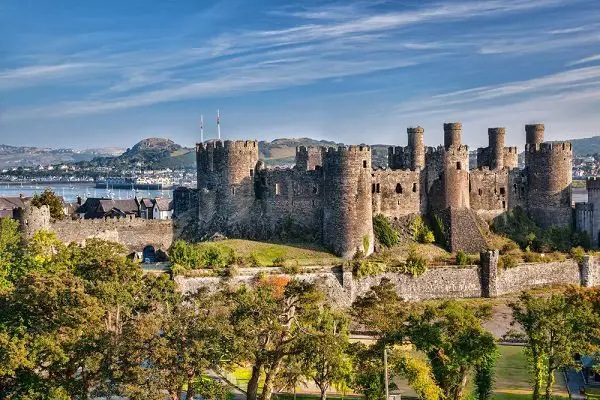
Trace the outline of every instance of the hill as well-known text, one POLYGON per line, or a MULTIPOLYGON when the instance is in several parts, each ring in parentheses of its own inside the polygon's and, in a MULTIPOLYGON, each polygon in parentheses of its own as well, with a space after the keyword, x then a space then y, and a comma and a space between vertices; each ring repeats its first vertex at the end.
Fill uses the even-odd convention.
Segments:
POLYGON ((83 161, 88 161, 98 157, 112 157, 123 153, 123 149, 117 148, 104 148, 77 150, 66 148, 60 149, 56 149, 26 146, 13 146, 0 144, 0 168, 19 167, 19 166, 28 167, 42 165, 51 165, 65 163, 75 163, 83 161))
POLYGON ((588 138, 574 139, 571 140, 573 147, 573 151, 575 155, 582 156, 591 155, 600 153, 600 136, 596 136, 588 138))

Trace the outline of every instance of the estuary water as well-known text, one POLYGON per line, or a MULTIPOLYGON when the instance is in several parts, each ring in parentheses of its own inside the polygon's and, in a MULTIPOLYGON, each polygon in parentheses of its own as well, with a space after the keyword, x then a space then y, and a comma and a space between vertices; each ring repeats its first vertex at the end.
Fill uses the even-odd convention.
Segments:
POLYGON ((101 197, 117 199, 126 199, 135 197, 142 198, 152 198, 159 197, 172 198, 172 190, 145 190, 111 189, 96 189, 93 183, 60 183, 44 184, 10 183, 2 182, 0 185, 0 197, 17 197, 22 194, 27 197, 33 196, 35 194, 41 194, 44 190, 49 189, 56 193, 55 194, 64 198, 66 202, 75 202, 78 196, 84 200, 89 197, 101 197))

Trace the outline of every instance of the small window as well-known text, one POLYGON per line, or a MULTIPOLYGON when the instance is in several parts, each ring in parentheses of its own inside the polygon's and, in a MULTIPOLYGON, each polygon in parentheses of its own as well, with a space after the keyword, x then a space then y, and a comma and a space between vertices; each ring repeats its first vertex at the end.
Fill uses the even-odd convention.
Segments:
POLYGON ((479 196, 482 196, 482 189, 480 189, 482 188, 478 189, 478 192, 479 196))
POLYGON ((372 187, 372 193, 375 193, 376 186, 373 182, 372 187))
POLYGON ((399 183, 397 183, 396 188, 396 193, 401 194, 403 193, 402 185, 399 183))
POLYGON ((456 163, 456 169, 458 170, 462 170, 462 165, 460 161, 456 163))
POLYGON ((235 195, 235 187, 232 186, 231 189, 231 194, 234 195, 235 195))
POLYGON ((415 183, 413 183, 412 192, 415 193, 417 192, 417 184, 415 183))
POLYGON ((249 170, 250 177, 253 177, 254 175, 254 170, 252 169, 249 170))
POLYGON ((363 160, 363 168, 367 168, 367 161, 365 160, 363 160))
POLYGON ((506 193, 506 191, 504 187, 501 187, 500 189, 500 193, 501 195, 505 195, 506 193))
POLYGON ((318 186, 314 186, 312 191, 314 195, 315 194, 318 194, 318 186))
POLYGON ((502 208, 505 209, 506 209, 506 202, 504 201, 502 201, 502 208))
POLYGON ((380 193, 380 185, 378 182, 376 185, 376 193, 380 193))
POLYGON ((275 185, 275 193, 276 195, 280 195, 281 194, 280 185, 281 184, 277 183, 275 185))

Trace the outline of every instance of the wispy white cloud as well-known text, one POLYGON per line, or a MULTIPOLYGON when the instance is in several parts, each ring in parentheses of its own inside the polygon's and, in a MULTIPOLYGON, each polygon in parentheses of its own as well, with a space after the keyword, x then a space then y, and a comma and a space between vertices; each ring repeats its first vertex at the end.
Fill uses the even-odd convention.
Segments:
POLYGON ((590 63, 597 61, 600 61, 600 54, 596 54, 598 55, 595 55, 583 58, 572 62, 567 64, 567 66, 574 66, 583 64, 590 63))

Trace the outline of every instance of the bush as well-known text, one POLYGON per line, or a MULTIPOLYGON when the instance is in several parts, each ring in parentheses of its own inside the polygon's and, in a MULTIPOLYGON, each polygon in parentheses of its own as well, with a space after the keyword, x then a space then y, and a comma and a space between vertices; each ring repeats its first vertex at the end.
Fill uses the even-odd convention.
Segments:
POLYGON ((282 268, 286 266, 286 262, 285 258, 281 257, 276 257, 273 261, 272 265, 275 267, 277 267, 282 268))
POLYGON ((50 215, 52 219, 58 220, 62 220, 65 216, 63 206, 63 201, 50 190, 47 189, 40 195, 35 194, 32 199, 31 202, 32 205, 39 208, 44 205, 48 206, 50 211, 50 215))
POLYGON ((457 252, 455 262, 456 265, 464 266, 465 265, 470 265, 471 263, 470 257, 463 251, 462 250, 457 252))
MULTIPOLYGON (((399 242, 399 238, 397 233, 392 227, 388 219, 380 214, 373 217, 373 225, 374 233, 376 238, 383 246, 387 247, 391 247, 399 242)), ((368 244, 367 246, 366 246, 368 251, 368 244)), ((368 242, 368 236, 367 239, 368 242)))
POLYGON ((189 244, 179 239, 169 248, 168 252, 169 258, 173 266, 177 265, 181 268, 186 269, 208 268, 216 270, 220 270, 235 263, 237 259, 234 250, 228 247, 214 244, 201 243, 195 244, 189 244))
POLYGON ((506 269, 514 268, 515 267, 519 264, 520 260, 519 258, 512 255, 502 255, 499 260, 498 267, 500 267, 506 269))
POLYGON ((435 236, 433 232, 427 225, 424 220, 421 216, 417 216, 411 221, 410 228, 411 234, 414 240, 420 243, 426 244, 430 244, 435 242, 435 236))
POLYGON ((528 251, 523 254, 523 258, 525 262, 530 263, 534 263, 545 262, 544 258, 541 254, 528 251))
POLYGON ((570 255, 578 264, 582 264, 584 261, 585 251, 583 247, 579 246, 571 249, 570 254, 570 255))
POLYGON ((293 275, 301 273, 301 268, 297 260, 294 264, 285 265, 285 264, 281 266, 283 272, 287 274, 293 275))
POLYGON ((359 279, 364 277, 377 275, 386 272, 387 268, 386 264, 381 262, 371 261, 365 259, 361 260, 355 260, 351 263, 353 268, 352 270, 353 276, 359 279))
POLYGON ((247 265, 252 268, 258 268, 263 267, 263 266, 258 257, 254 252, 247 257, 247 265))
POLYGON ((418 254, 413 248, 411 250, 405 264, 405 273, 408 273, 414 276, 418 276, 422 274, 426 271, 427 264, 427 260, 423 257, 418 254))

